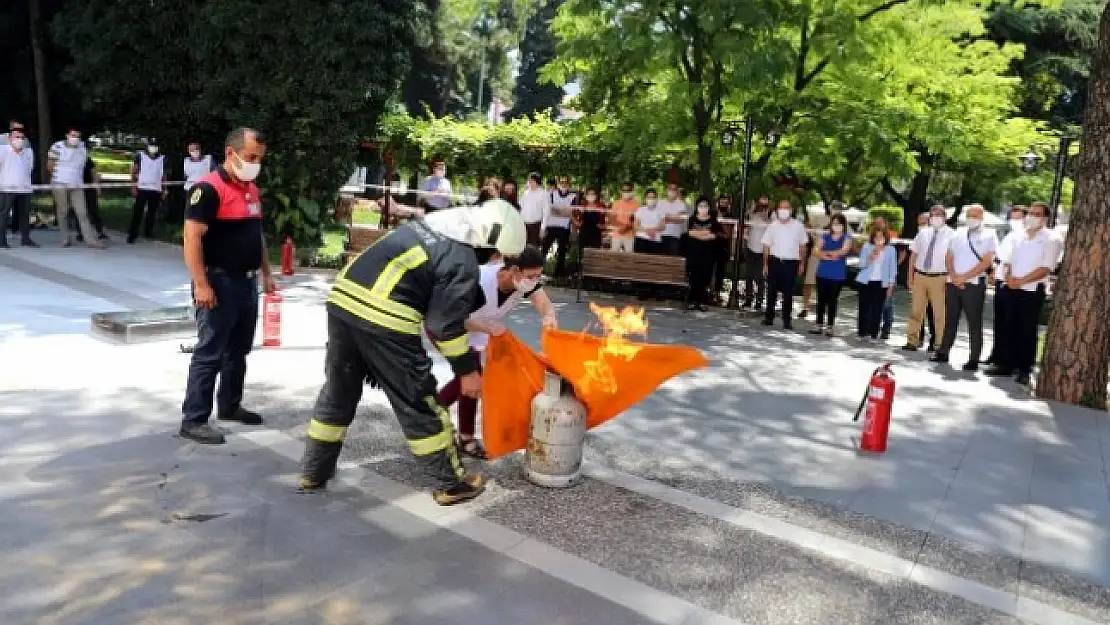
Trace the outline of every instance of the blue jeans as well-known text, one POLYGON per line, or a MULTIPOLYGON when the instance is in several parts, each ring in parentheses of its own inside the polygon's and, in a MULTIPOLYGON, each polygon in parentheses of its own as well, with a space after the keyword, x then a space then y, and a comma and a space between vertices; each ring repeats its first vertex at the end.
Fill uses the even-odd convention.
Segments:
POLYGON ((888 335, 891 333, 894 319, 894 296, 890 296, 886 298, 882 314, 882 322, 881 333, 884 335, 888 335))
POLYGON ((193 352, 188 374, 186 393, 182 407, 184 424, 204 424, 211 415, 217 375, 220 381, 216 402, 220 414, 230 414, 239 408, 242 398, 246 367, 246 357, 252 349, 258 314, 258 283, 253 273, 231 272, 216 268, 209 268, 208 279, 218 301, 213 309, 197 309, 198 342, 193 352))

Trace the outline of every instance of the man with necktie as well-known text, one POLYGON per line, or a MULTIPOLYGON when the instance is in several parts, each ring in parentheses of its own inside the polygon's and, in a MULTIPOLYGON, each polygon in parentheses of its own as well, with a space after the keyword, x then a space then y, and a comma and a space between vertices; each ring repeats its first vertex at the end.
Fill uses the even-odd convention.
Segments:
POLYGON ((948 275, 946 257, 954 231, 946 225, 946 208, 939 204, 931 207, 929 226, 918 233, 910 247, 911 254, 906 284, 911 292, 911 311, 907 334, 907 342, 901 349, 914 352, 920 348, 922 326, 927 306, 931 306, 934 314, 936 334, 931 338, 934 343, 931 347, 936 348, 944 335, 945 317, 946 279, 948 275))

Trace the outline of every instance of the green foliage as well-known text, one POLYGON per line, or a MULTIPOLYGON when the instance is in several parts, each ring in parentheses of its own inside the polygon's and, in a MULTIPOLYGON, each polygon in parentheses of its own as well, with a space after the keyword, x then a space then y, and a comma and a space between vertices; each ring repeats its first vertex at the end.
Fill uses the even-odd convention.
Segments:
POLYGON ((71 0, 54 21, 55 41, 71 50, 74 60, 64 77, 82 92, 87 109, 112 113, 115 127, 159 137, 176 168, 187 139, 197 137, 207 146, 223 145, 223 136, 235 126, 248 125, 267 133, 269 151, 259 180, 271 234, 292 234, 299 243, 319 239, 321 206, 333 204, 338 188, 351 172, 359 139, 374 134, 380 117, 407 67, 418 24, 426 18, 422 4, 373 0, 315 3, 281 0, 259 3, 248 0, 202 0, 184 3, 138 3, 107 0, 71 0), (164 33, 175 33, 174 45, 166 45, 164 33))
POLYGON ((885 204, 874 206, 868 209, 868 215, 865 222, 865 228, 869 228, 873 222, 877 217, 883 217, 892 231, 902 233, 904 226, 904 211, 902 207, 895 205, 885 204))
POLYGON ((515 89, 515 102, 513 108, 506 115, 511 118, 538 114, 548 114, 556 110, 561 104, 564 94, 562 86, 542 80, 540 75, 541 69, 556 57, 556 41, 550 27, 563 0, 541 0, 541 6, 528 20, 524 37, 520 45, 521 66, 515 89))

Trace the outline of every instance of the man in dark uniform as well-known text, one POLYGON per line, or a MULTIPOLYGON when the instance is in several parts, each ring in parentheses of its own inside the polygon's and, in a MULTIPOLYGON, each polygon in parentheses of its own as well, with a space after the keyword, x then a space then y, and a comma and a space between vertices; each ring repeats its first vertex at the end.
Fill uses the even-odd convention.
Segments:
POLYGON ((441 505, 450 505, 476 497, 485 488, 482 476, 466 472, 460 461, 450 415, 437 399, 437 384, 422 339, 425 328, 439 352, 447 358, 465 396, 477 398, 482 385, 478 358, 470 348, 464 321, 483 304, 475 249, 493 249, 505 256, 516 256, 525 248, 526 230, 522 217, 507 201, 496 199, 475 207, 440 210, 420 220, 409 221, 379 240, 339 273, 327 303, 328 342, 325 363, 326 381, 318 396, 314 416, 309 424, 300 487, 307 491, 322 489, 335 474, 338 457, 367 380, 384 391, 398 419, 412 453, 437 482, 432 498, 441 505))
POLYGON ((258 277, 262 278, 264 292, 271 293, 276 289, 267 260, 259 191, 252 181, 257 177, 265 151, 265 140, 259 131, 240 127, 229 134, 225 144, 225 162, 221 168, 202 177, 191 190, 185 214, 184 247, 185 262, 193 281, 193 297, 197 311, 198 340, 190 364, 180 435, 204 444, 221 444, 226 440, 222 432, 209 424, 217 375, 221 382, 216 398, 218 419, 253 425, 262 424, 261 415, 241 408, 247 356, 253 345, 258 313, 258 277))

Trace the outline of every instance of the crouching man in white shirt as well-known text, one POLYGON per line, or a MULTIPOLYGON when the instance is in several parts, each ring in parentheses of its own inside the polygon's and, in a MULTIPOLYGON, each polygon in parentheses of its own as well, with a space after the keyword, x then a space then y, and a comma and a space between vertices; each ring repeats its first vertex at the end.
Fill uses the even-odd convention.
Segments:
MULTIPOLYGON (((543 252, 533 246, 527 246, 518 257, 499 260, 481 266, 479 283, 482 294, 479 307, 466 322, 471 350, 478 352, 483 362, 490 335, 500 335, 505 332, 504 318, 523 298, 528 298, 540 316, 545 327, 557 327, 557 321, 553 305, 540 283, 544 262, 543 252)), ((459 449, 463 453, 479 459, 486 459, 486 451, 475 435, 478 400, 461 395, 461 382, 456 378, 439 391, 437 399, 443 407, 459 402, 458 415, 459 449)))

